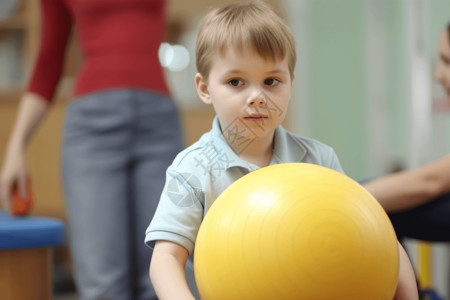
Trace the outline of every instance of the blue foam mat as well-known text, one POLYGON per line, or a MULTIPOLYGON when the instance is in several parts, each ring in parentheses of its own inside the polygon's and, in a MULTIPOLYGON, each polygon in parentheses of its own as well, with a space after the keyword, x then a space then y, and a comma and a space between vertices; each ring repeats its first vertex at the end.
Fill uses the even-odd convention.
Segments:
POLYGON ((54 218, 30 216, 18 217, 13 217, 4 211, 0 211, 0 249, 18 249, 42 247, 49 247, 63 245, 65 242, 65 227, 62 221, 54 218))

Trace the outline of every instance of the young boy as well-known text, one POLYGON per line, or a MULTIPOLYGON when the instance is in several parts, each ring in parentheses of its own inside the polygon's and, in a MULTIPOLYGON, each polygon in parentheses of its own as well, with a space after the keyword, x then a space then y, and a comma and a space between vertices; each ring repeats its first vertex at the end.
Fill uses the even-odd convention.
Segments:
MULTIPOLYGON (((297 136, 287 131, 280 125, 285 117, 290 100, 296 59, 294 39, 288 27, 269 7, 257 1, 245 4, 233 4, 212 10, 205 18, 198 34, 196 52, 198 74, 194 77, 197 90, 202 101, 213 106, 217 115, 211 131, 203 135, 197 142, 180 153, 168 169, 165 187, 156 213, 146 233, 146 243, 154 248, 150 271, 150 277, 160 299, 195 299, 189 289, 184 271, 187 260, 191 261, 197 234, 203 218, 214 201, 228 186, 241 177, 261 167, 279 163, 300 162, 314 163, 343 172, 333 148, 314 140, 297 136)), ((415 282, 412 274, 413 287, 415 282)))

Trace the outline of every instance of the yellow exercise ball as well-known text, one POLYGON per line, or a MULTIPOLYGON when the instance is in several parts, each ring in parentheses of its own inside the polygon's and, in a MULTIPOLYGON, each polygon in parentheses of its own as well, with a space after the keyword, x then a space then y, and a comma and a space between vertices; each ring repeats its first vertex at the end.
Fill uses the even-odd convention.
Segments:
POLYGON ((357 182, 338 172, 321 166, 304 163, 289 163, 269 166, 250 173, 235 182, 218 197, 206 215, 198 233, 194 257, 194 269, 197 284, 202 300, 238 300, 280 300, 284 299, 319 300, 391 300, 395 292, 399 268, 399 260, 397 239, 390 220, 378 202, 357 182))

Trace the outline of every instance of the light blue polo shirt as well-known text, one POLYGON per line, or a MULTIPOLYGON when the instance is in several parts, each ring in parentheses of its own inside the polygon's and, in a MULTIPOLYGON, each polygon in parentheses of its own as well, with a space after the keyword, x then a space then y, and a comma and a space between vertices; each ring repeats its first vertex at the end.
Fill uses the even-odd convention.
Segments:
MULTIPOLYGON (((260 168, 241 159, 237 154, 252 142, 251 132, 246 134, 247 138, 237 135, 234 127, 230 126, 222 132, 217 117, 215 117, 211 131, 203 135, 198 141, 178 154, 171 166, 167 169, 165 186, 156 212, 146 232, 145 242, 149 247, 153 247, 156 240, 166 240, 179 244, 188 250, 189 254, 193 253, 196 238, 199 228, 204 216, 215 200, 225 189, 238 179, 252 171, 260 168), (233 150, 226 141, 224 136, 237 139, 232 143, 236 145, 233 150)), ((331 147, 313 139, 297 136, 280 126, 275 130, 273 155, 270 165, 283 163, 300 162, 316 164, 330 168, 343 173, 338 159, 334 151, 331 147)))

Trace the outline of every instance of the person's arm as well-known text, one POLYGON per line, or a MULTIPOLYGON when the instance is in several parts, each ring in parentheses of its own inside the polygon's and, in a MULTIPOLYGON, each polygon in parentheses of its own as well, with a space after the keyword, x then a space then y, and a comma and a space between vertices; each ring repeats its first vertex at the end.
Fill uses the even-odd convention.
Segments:
POLYGON ((398 244, 399 250, 399 260, 400 262, 399 267, 399 271, 397 287, 394 299, 397 300, 418 300, 419 298, 417 287, 417 282, 415 276, 414 271, 406 252, 399 242, 398 244))
POLYGON ((22 197, 26 198, 26 185, 27 171, 25 155, 25 149, 28 142, 40 122, 44 117, 48 110, 48 101, 44 100, 39 96, 31 93, 26 93, 23 97, 20 104, 11 136, 6 149, 6 153, 0 175, 0 196, 2 205, 8 212, 10 209, 11 193, 13 185, 17 184, 20 193, 22 197))
POLYGON ((405 209, 414 207, 427 202, 446 192, 450 192, 450 154, 439 160, 416 169, 394 173, 366 183, 362 185, 376 198, 386 211, 391 212, 399 211, 405 209))
POLYGON ((16 183, 22 197, 25 197, 27 171, 25 155, 25 151, 27 143, 48 111, 49 104, 52 100, 56 87, 61 75, 65 53, 65 49, 71 29, 72 25, 70 14, 63 1, 45 0, 41 0, 41 27, 40 46, 34 68, 26 91, 22 97, 12 133, 6 149, 6 153, 0 175, 0 198, 3 208, 9 211, 10 207, 11 195, 12 188, 16 183))
POLYGON ((9 211, 10 207, 11 195, 12 188, 14 184, 18 185, 19 192, 22 197, 26 198, 26 185, 27 171, 25 155, 26 146, 31 137, 48 110, 49 102, 37 95, 30 93, 25 93, 21 101, 18 111, 16 120, 7 146, 4 160, 0 175, 0 197, 4 208, 9 211))
POLYGON ((53 101, 55 92, 63 71, 66 49, 72 28, 72 23, 70 11, 66 6, 67 1, 44 0, 40 0, 41 18, 40 45, 26 91, 40 95, 49 102, 53 101))
POLYGON ((195 299, 190 290, 187 283, 184 270, 188 256, 188 251, 183 247, 175 243, 168 241, 157 241, 154 248, 149 271, 152 283, 159 299, 164 300, 195 300, 195 299))

